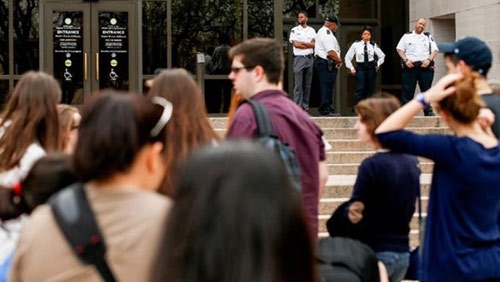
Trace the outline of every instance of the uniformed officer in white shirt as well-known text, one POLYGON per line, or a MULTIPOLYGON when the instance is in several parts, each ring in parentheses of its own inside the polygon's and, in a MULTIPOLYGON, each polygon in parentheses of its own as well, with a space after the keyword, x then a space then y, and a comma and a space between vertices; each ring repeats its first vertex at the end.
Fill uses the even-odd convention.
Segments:
POLYGON ((303 11, 298 14, 298 25, 291 29, 289 41, 293 46, 294 61, 293 66, 295 82, 294 91, 294 99, 295 103, 307 111, 309 108, 309 101, 310 95, 314 61, 313 55, 316 35, 315 29, 307 25, 308 19, 308 13, 303 11))
POLYGON ((362 30, 361 37, 362 40, 354 42, 349 49, 345 56, 345 65, 356 78, 357 85, 357 89, 354 96, 355 100, 355 105, 360 101, 373 95, 375 89, 376 75, 380 67, 384 62, 385 55, 378 45, 371 40, 372 32, 372 26, 364 26, 362 30), (353 66, 352 61, 354 56, 356 61, 356 66, 353 66))
MULTIPOLYGON (((438 52, 438 48, 434 39, 428 32, 424 32, 426 24, 425 19, 421 18, 415 22, 414 30, 403 35, 396 48, 399 55, 402 61, 402 90, 401 103, 404 104, 413 99, 417 82, 418 82, 421 93, 427 90, 431 87, 434 74, 434 59, 438 52)), ((426 116, 430 116, 434 115, 430 106, 423 109, 426 116)))
POLYGON ((315 43, 315 54, 316 58, 315 63, 315 67, 317 71, 320 83, 320 102, 319 113, 323 116, 334 116, 333 99, 335 95, 335 85, 338 69, 342 66, 341 51, 337 40, 334 34, 337 30, 339 23, 337 16, 328 16, 325 21, 323 26, 318 30, 315 43))

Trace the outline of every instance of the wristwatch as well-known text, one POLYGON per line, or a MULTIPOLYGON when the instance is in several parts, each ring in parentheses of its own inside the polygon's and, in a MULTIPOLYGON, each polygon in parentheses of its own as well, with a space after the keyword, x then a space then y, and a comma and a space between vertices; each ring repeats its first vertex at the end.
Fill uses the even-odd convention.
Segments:
POLYGON ((420 93, 415 96, 415 100, 419 102, 424 108, 428 106, 430 104, 426 101, 425 97, 425 93, 420 93))

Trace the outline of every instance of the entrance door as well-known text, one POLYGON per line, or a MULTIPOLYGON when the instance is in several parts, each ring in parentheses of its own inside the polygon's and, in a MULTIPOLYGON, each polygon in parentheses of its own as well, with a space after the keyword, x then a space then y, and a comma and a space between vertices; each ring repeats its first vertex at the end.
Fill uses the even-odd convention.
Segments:
POLYGON ((52 74, 60 81, 63 92, 62 103, 73 104, 82 104, 91 94, 100 89, 111 88, 127 91, 129 90, 138 91, 138 79, 140 71, 138 67, 139 52, 136 43, 139 38, 137 23, 137 5, 130 1, 70 2, 71 1, 54 2, 47 0, 41 4, 43 10, 42 19, 43 26, 41 40, 45 41, 41 45, 43 57, 42 62, 43 69, 52 74))

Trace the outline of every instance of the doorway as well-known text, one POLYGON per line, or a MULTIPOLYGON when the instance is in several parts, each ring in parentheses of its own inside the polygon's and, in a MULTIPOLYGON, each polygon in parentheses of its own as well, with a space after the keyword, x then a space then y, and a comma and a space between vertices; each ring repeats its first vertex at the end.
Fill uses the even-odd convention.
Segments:
POLYGON ((110 1, 88 2, 75 2, 56 0, 45 0, 41 6, 43 10, 41 18, 42 27, 40 37, 45 41, 40 45, 42 54, 41 67, 46 71, 53 74, 56 79, 60 81, 63 94, 62 103, 77 105, 82 104, 95 92, 101 89, 110 88, 126 91, 138 91, 138 81, 140 72, 139 65, 139 48, 137 42, 140 42, 140 30, 137 25, 138 6, 136 1, 110 1))

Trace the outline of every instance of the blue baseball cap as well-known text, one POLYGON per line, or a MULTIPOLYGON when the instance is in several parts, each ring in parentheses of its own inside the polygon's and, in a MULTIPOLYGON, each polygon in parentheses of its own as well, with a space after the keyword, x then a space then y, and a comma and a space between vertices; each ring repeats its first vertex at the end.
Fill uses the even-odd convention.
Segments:
POLYGON ((439 52, 451 54, 455 54, 458 59, 462 60, 469 66, 474 70, 478 72, 483 75, 486 75, 492 64, 492 53, 490 49, 485 42, 475 37, 462 37, 457 41, 453 43, 444 43, 438 44, 439 52))

